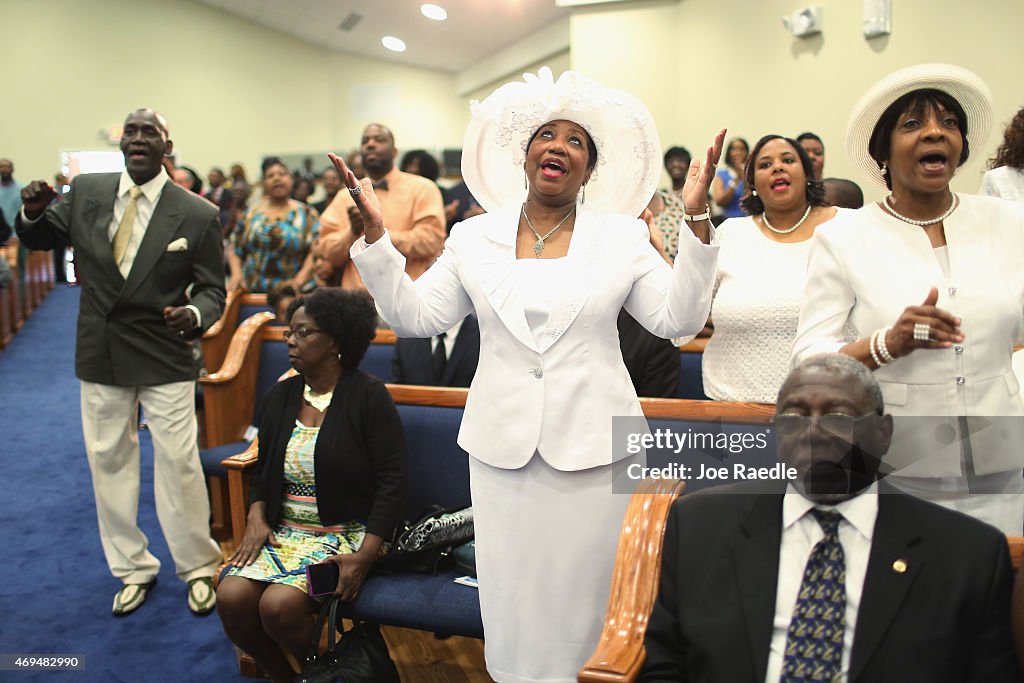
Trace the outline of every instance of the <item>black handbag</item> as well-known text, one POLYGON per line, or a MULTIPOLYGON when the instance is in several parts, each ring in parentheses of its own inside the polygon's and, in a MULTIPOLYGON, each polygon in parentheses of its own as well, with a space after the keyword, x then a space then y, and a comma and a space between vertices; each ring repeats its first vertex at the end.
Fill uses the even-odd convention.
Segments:
POLYGON ((387 554, 377 562, 375 569, 382 572, 397 571, 409 571, 421 573, 435 573, 441 568, 454 564, 452 556, 453 549, 474 538, 473 513, 472 507, 445 509, 435 504, 417 522, 405 524, 387 554))
POLYGON ((331 597, 322 605, 312 637, 311 647, 301 672, 294 678, 294 683, 401 683, 394 663, 390 657, 386 643, 377 625, 364 622, 355 622, 353 628, 343 632, 341 640, 336 643, 337 597, 331 597), (325 620, 328 625, 328 649, 318 656, 318 648, 325 620))

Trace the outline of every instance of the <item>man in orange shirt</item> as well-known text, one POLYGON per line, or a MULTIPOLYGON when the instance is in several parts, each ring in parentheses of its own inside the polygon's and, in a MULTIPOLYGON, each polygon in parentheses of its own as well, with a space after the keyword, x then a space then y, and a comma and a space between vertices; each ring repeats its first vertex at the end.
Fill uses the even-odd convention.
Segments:
MULTIPOLYGON (((386 226, 395 246, 407 258, 406 271, 413 280, 422 275, 441 253, 445 236, 445 223, 443 201, 439 188, 427 179, 398 170, 394 163, 397 153, 392 132, 381 124, 370 124, 364 129, 360 149, 367 174, 372 181, 377 196, 381 201, 386 226)), ((349 249, 363 232, 362 219, 349 193, 340 191, 321 216, 320 236, 323 252, 336 268, 344 270, 340 286, 347 289, 364 287, 356 267, 349 267, 349 249)))

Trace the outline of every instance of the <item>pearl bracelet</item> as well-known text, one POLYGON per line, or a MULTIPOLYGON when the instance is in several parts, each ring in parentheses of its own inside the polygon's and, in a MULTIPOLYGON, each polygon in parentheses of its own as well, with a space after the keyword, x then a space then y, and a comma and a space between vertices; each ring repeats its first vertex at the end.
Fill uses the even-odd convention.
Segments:
POLYGON ((872 358, 878 367, 882 367, 888 364, 884 361, 876 350, 876 347, 879 334, 882 330, 876 330, 869 339, 869 350, 872 358))
POLYGON ((881 357, 885 362, 887 364, 892 363, 895 359, 895 357, 891 355, 887 348, 885 338, 887 334, 891 329, 891 327, 885 327, 878 332, 877 345, 878 351, 881 357))

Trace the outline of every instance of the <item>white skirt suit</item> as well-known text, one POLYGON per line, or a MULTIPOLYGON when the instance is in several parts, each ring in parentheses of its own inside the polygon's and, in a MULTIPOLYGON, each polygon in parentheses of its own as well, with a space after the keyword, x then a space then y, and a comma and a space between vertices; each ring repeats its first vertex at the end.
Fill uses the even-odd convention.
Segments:
POLYGON ((480 362, 469 392, 458 442, 471 456, 471 486, 477 535, 477 563, 489 674, 501 683, 572 681, 597 642, 606 607, 617 540, 628 495, 612 494, 610 464, 628 454, 612 452, 612 417, 643 415, 619 350, 615 321, 622 306, 652 333, 665 338, 695 334, 707 319, 717 262, 717 241, 705 246, 687 230, 673 269, 650 245, 647 226, 633 218, 580 210, 566 258, 519 268, 515 253, 519 207, 470 218, 454 228, 439 260, 414 283, 404 272, 404 258, 385 236, 369 247, 362 239, 353 246, 352 257, 381 314, 400 337, 431 337, 475 310, 480 324, 480 362))
POLYGON ((875 371, 888 412, 898 418, 888 461, 898 479, 909 480, 915 492, 935 491, 933 499, 976 516, 1018 536, 1024 522, 1024 497, 1000 502, 1001 496, 974 496, 974 504, 957 504, 967 493, 1020 492, 1024 450, 1024 406, 1011 364, 1012 347, 1020 340, 1024 315, 1024 207, 998 199, 960 194, 960 205, 944 223, 948 258, 948 275, 923 229, 895 219, 875 204, 841 215, 818 228, 812 240, 805 291, 793 353, 794 363, 820 352, 836 352, 849 341, 869 336, 877 329, 893 325, 907 305, 921 305, 932 286, 940 290, 937 306, 961 318, 964 342, 948 349, 918 350, 875 371), (964 422, 954 416, 972 417, 967 437, 964 422), (901 420, 904 415, 927 419, 901 420))

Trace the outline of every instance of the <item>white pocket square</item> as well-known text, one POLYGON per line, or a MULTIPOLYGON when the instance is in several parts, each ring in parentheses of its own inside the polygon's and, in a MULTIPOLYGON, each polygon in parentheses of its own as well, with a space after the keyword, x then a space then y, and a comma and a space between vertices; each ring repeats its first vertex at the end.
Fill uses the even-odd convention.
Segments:
POLYGON ((167 252, 175 252, 186 251, 188 248, 188 243, 187 238, 181 237, 169 243, 166 249, 167 252))

